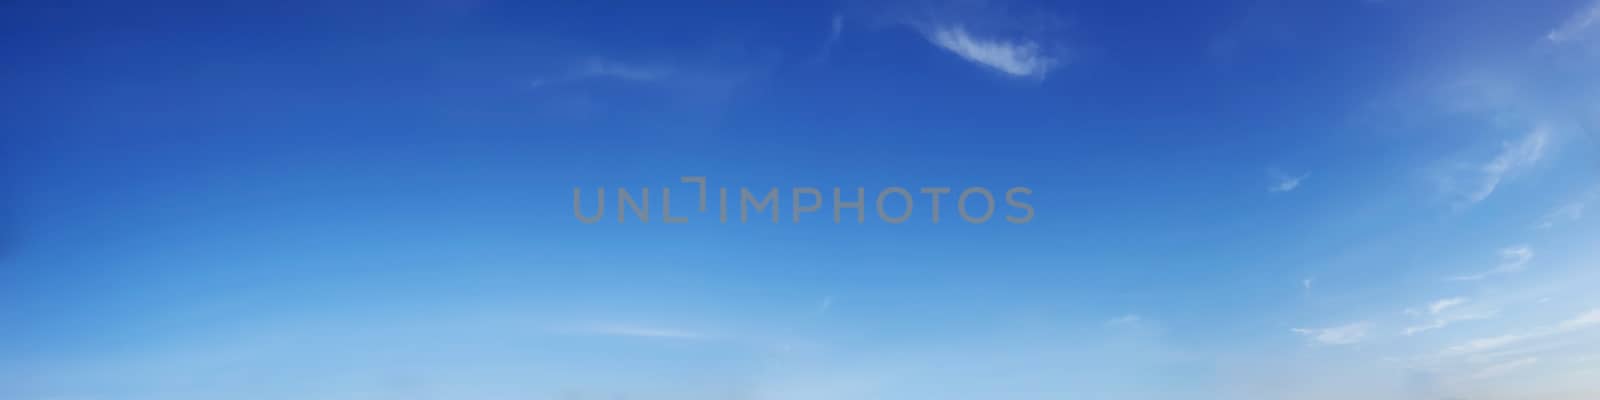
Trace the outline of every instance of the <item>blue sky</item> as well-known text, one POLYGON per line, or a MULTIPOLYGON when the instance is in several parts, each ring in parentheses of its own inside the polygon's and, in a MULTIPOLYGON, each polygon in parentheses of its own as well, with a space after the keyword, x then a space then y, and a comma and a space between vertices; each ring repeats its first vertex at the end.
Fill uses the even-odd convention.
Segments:
POLYGON ((0 108, 6 127, 0 137, 0 398, 17 399, 1369 399, 1593 399, 1600 388, 1600 197, 1600 2, 1576 1, 1069 2, 921 1, 752 4, 747 2, 401 1, 326 3, 19 1, 0 6, 0 108), (942 222, 831 224, 825 211, 798 223, 583 224, 572 215, 572 188, 675 188, 691 174, 728 187, 1029 187, 1036 216, 1029 224, 942 222))

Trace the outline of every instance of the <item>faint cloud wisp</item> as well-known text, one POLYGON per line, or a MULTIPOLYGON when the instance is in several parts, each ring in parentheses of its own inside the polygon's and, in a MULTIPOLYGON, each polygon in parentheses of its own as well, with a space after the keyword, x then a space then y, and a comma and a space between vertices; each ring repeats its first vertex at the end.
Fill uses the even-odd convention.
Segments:
POLYGON ((1142 317, 1136 314, 1128 314, 1108 320, 1104 325, 1111 326, 1123 326, 1136 324, 1142 321, 1142 317))
POLYGON ((1558 43, 1567 42, 1579 38, 1586 33, 1597 20, 1600 20, 1600 1, 1597 1, 1570 17, 1567 22, 1547 33, 1545 39, 1553 43, 1558 43))
POLYGON ((1335 327, 1315 329, 1303 328, 1295 328, 1290 331, 1300 334, 1318 344, 1327 345, 1345 345, 1354 344, 1365 340, 1374 326, 1371 322, 1359 322, 1335 327))
POLYGON ((1429 304, 1425 310, 1408 309, 1406 314, 1427 316, 1432 319, 1428 323, 1407 327, 1401 333, 1405 336, 1411 336, 1432 330, 1443 328, 1457 322, 1486 319, 1492 318, 1499 310, 1493 310, 1481 312, 1460 312, 1446 313, 1450 310, 1469 302, 1468 298, 1461 297, 1441 299, 1429 304))
POLYGON ((1562 223, 1574 222, 1582 219, 1585 211, 1589 203, 1593 202, 1596 198, 1600 198, 1600 189, 1590 191, 1580 199, 1563 205, 1544 215, 1539 221, 1536 228, 1543 229, 1548 229, 1562 223))
POLYGON ((591 58, 580 63, 566 73, 557 77, 536 79, 530 84, 536 88, 554 84, 599 78, 604 79, 616 79, 635 82, 646 82, 658 80, 667 76, 671 73, 664 68, 634 65, 598 58, 591 58))
POLYGON ((696 340, 709 339, 707 335, 697 332, 667 328, 650 327, 631 325, 600 324, 596 325, 589 325, 560 330, 562 333, 585 335, 643 338, 689 340, 696 340))
POLYGON ((1518 245, 1501 249, 1499 253, 1501 261, 1495 268, 1478 273, 1452 277, 1448 280, 1459 281, 1470 281, 1481 280, 1490 276, 1501 274, 1519 272, 1525 269, 1527 264, 1534 256, 1533 250, 1528 245, 1518 245))
POLYGON ((1490 161, 1476 168, 1474 172, 1478 175, 1477 180, 1472 189, 1464 194, 1459 206, 1469 206, 1480 202, 1492 195, 1504 180, 1518 170, 1532 165, 1541 159, 1545 151, 1549 135, 1548 129, 1541 127, 1535 129, 1519 141, 1503 143, 1501 151, 1490 161))
POLYGON ((1014 77, 1028 77, 1043 78, 1046 72, 1059 63, 1056 59, 1043 53, 1036 42, 1025 40, 1010 41, 972 36, 963 25, 945 25, 936 27, 924 33, 927 39, 934 44, 967 60, 993 69, 1014 77))
POLYGON ((1298 176, 1291 176, 1275 169, 1269 171, 1276 182, 1268 188, 1268 191, 1276 193, 1293 191, 1299 187, 1302 181, 1309 177, 1310 173, 1302 174, 1298 176))
POLYGON ((1461 344, 1449 347, 1443 353, 1448 356, 1474 354, 1501 348, 1526 341, 1569 333, 1600 324, 1600 309, 1593 309, 1555 325, 1537 328, 1524 332, 1470 340, 1461 344))

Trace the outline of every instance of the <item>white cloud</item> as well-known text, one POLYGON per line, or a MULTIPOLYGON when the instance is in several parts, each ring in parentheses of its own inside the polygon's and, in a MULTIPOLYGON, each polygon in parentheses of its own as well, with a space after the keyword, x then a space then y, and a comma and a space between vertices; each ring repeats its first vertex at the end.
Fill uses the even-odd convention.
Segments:
POLYGON ((830 47, 841 38, 843 26, 843 15, 836 15, 831 19, 830 33, 825 46, 830 47))
POLYGON ((827 34, 827 42, 833 43, 838 39, 838 35, 845 31, 845 17, 840 14, 834 14, 834 24, 832 24, 831 28, 827 34))
POLYGON ((1486 271, 1474 274, 1452 277, 1449 280, 1464 281, 1482 280, 1487 277, 1499 274, 1520 272, 1526 268, 1526 264, 1534 257, 1534 253, 1528 245, 1517 245, 1500 250, 1501 263, 1496 267, 1486 271))
POLYGON ((1533 365, 1539 360, 1533 357, 1529 357, 1506 362, 1486 367, 1472 376, 1477 379, 1486 379, 1501 376, 1518 369, 1524 368, 1533 365))
POLYGON ((1581 219, 1586 206, 1586 202, 1574 202, 1562 206, 1550 212, 1543 217, 1538 227, 1542 229, 1548 229, 1560 222, 1567 222, 1576 221, 1581 219))
POLYGON ((1560 26, 1547 33, 1546 38, 1549 42, 1558 43, 1570 41, 1582 37, 1600 17, 1600 1, 1597 1, 1576 13, 1560 26))
POLYGON ((1536 128, 1521 140, 1517 142, 1506 142, 1502 144, 1502 149, 1493 159, 1479 167, 1476 172, 1482 175, 1476 188, 1466 194, 1464 201, 1468 205, 1478 203, 1489 197, 1497 188, 1501 182, 1516 170, 1533 164, 1542 158, 1549 134, 1547 127, 1536 128))
POLYGON ((1413 326, 1405 328, 1402 332, 1403 335, 1410 336, 1432 330, 1442 328, 1448 326, 1450 322, 1443 319, 1439 319, 1426 324, 1413 326))
POLYGON ((1583 329, 1600 324, 1600 309, 1593 309, 1584 313, 1555 325, 1538 328, 1525 332, 1471 340, 1461 344, 1449 347, 1444 351, 1444 355, 1460 355, 1473 354, 1504 347, 1529 340, 1568 333, 1583 329))
POLYGON ((811 62, 818 63, 826 61, 831 54, 832 49, 841 38, 844 26, 844 19, 843 15, 835 14, 830 21, 828 35, 815 59, 811 62))
POLYGON ((587 78, 593 77, 621 79, 631 81, 650 81, 659 79, 669 74, 665 69, 632 65, 600 59, 592 59, 582 64, 575 70, 575 74, 587 78))
POLYGON ((1540 221, 1537 227, 1541 229, 1547 229, 1562 223, 1579 221, 1584 216, 1584 212, 1589 203, 1600 197, 1600 189, 1590 191, 1581 198, 1561 206, 1543 216, 1540 221))
POLYGON ((644 338, 669 339, 696 340, 710 338, 706 335, 696 332, 667 328, 649 327, 630 325, 622 325, 602 324, 600 325, 591 325, 565 330, 568 333, 590 335, 644 338))
POLYGON ((1042 78, 1046 72, 1058 63, 1056 59, 1043 53, 1038 44, 1030 40, 1021 40, 1011 41, 988 38, 978 38, 969 33, 964 26, 957 24, 936 26, 924 32, 927 39, 934 44, 967 60, 999 71, 1015 77, 1031 77, 1042 78))
POLYGON ((1448 355, 1467 354, 1481 352, 1498 348, 1527 339, 1530 336, 1517 334, 1510 334, 1495 337, 1481 338, 1470 340, 1462 344, 1449 347, 1444 351, 1448 355))
POLYGON ((834 299, 833 296, 825 296, 819 301, 817 312, 820 314, 827 313, 831 308, 834 303, 834 299))
POLYGON ((1422 309, 1411 308, 1406 310, 1407 314, 1417 316, 1426 316, 1431 319, 1426 323, 1405 328, 1401 333, 1406 336, 1411 336, 1432 330, 1443 328, 1457 322, 1486 319, 1494 317, 1499 310, 1491 310, 1483 312, 1459 312, 1447 313, 1450 309, 1455 309, 1459 306, 1468 303, 1470 299, 1463 297, 1455 297, 1436 300, 1422 309))
POLYGON ((1452 307, 1463 304, 1469 301, 1469 299, 1462 297, 1454 297, 1456 298, 1440 299, 1430 304, 1428 308, 1429 313, 1436 315, 1452 307))
POLYGON ((1366 339, 1374 324, 1367 322, 1358 322, 1346 325, 1328 328, 1317 329, 1295 328, 1290 331, 1303 335, 1317 343, 1327 345, 1345 345, 1357 343, 1366 339))
POLYGON ((1290 176, 1272 169, 1271 173, 1276 182, 1268 188, 1268 192, 1287 192, 1295 190, 1301 183, 1305 179, 1309 177, 1310 173, 1306 173, 1299 176, 1290 176))
POLYGON ((532 86, 536 88, 549 85, 591 79, 615 79, 636 82, 647 82, 660 80, 670 75, 670 71, 664 68, 634 65, 600 58, 591 58, 577 64, 565 73, 555 77, 537 79, 532 82, 532 86))
POLYGON ((1593 325, 1600 323, 1600 309, 1594 309, 1571 319, 1564 321, 1558 325, 1557 329, 1563 331, 1569 331, 1593 325))
POLYGON ((684 117, 674 121, 695 122, 719 115, 748 82, 763 79, 773 63, 765 57, 722 56, 718 53, 711 56, 675 56, 672 62, 626 62, 600 57, 579 58, 572 61, 565 68, 531 81, 531 88, 540 93, 538 108, 554 116, 583 119, 603 118, 614 112, 640 108, 673 111, 684 117), (595 84, 624 86, 628 92, 614 94, 604 90, 592 90, 595 84), (651 93, 644 101, 630 101, 631 93, 651 93))
POLYGON ((1127 314, 1107 321, 1105 324, 1109 326, 1118 326, 1134 324, 1138 323, 1142 321, 1142 317, 1136 314, 1127 314))

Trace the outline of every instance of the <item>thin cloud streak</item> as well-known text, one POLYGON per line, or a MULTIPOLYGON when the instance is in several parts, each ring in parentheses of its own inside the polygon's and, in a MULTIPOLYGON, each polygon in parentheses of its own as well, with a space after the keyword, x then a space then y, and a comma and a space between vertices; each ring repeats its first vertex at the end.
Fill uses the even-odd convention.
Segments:
POLYGON ((1311 173, 1307 173, 1297 176, 1290 176, 1278 171, 1274 170, 1271 173, 1276 181, 1276 183, 1268 188, 1269 192, 1279 193, 1292 191, 1298 188, 1303 180, 1307 179, 1311 173))
POLYGON ((1571 222, 1580 220, 1587 205, 1585 202, 1575 202, 1564 205, 1549 213, 1543 218, 1538 226, 1541 229, 1548 229, 1554 227, 1560 222, 1571 222))
POLYGON ((813 63, 824 63, 831 55, 832 49, 841 38, 844 26, 844 16, 841 14, 835 14, 830 20, 828 35, 815 58, 810 61, 813 63))
POLYGON ((1372 322, 1359 322, 1335 327, 1317 329, 1299 328, 1291 329, 1291 332, 1298 333, 1319 344, 1326 345, 1347 345, 1357 343, 1366 339, 1374 326, 1372 322))
POLYGON ((1133 314, 1127 314, 1107 321, 1104 325, 1111 326, 1121 326, 1139 323, 1142 319, 1141 315, 1133 314))
POLYGON ((1553 43, 1559 43, 1568 42, 1580 38, 1598 21, 1600 21, 1600 1, 1597 1, 1579 11, 1560 26, 1547 33, 1545 39, 1553 43))
POLYGON ((1543 216, 1537 226, 1540 229, 1548 229, 1560 224, 1574 222, 1581 220, 1588 205, 1595 200, 1600 197, 1600 189, 1591 190, 1579 199, 1563 205, 1551 211, 1543 216))
POLYGON ((1534 253, 1530 247, 1526 245, 1517 245, 1500 250, 1501 263, 1496 267, 1486 271, 1474 274, 1451 277, 1449 280, 1456 281, 1472 281, 1481 280, 1491 276, 1502 274, 1519 272, 1525 269, 1528 262, 1534 257, 1534 253))
POLYGON ((1575 317, 1561 322, 1553 326, 1542 327, 1525 332, 1471 340, 1445 349, 1443 354, 1447 356, 1454 356, 1475 354, 1504 347, 1531 340, 1568 333, 1591 327, 1600 323, 1600 309, 1593 309, 1575 317))
POLYGON ((1407 327, 1400 333, 1405 336, 1411 336, 1425 332, 1446 327, 1457 322, 1486 319, 1494 317, 1498 313, 1498 309, 1484 312, 1467 312, 1445 313, 1447 311, 1468 303, 1470 299, 1463 297, 1455 297, 1437 300, 1429 304, 1424 310, 1414 309, 1405 310, 1408 315, 1427 316, 1432 319, 1428 323, 1407 327))
POLYGON ((571 334, 624 337, 664 339, 693 340, 709 339, 709 336, 696 332, 675 329, 625 325, 590 325, 562 331, 571 334))
POLYGON ((824 46, 824 54, 841 38, 843 27, 843 15, 835 15, 831 21, 831 28, 829 36, 824 46))
POLYGON ((556 84, 591 79, 614 79, 633 82, 648 82, 660 80, 671 75, 670 71, 664 68, 640 66, 598 58, 591 58, 578 64, 564 74, 553 78, 536 79, 530 84, 536 88, 556 84))
POLYGON ((1477 172, 1481 175, 1477 188, 1466 194, 1464 201, 1466 205, 1476 204, 1488 198, 1508 176, 1517 170, 1534 164, 1542 158, 1550 134, 1546 128, 1541 127, 1535 129, 1518 142, 1506 142, 1502 144, 1502 150, 1491 160, 1478 168, 1477 172))
POLYGON ((1480 320, 1492 318, 1499 313, 1496 311, 1492 311, 1481 313, 1468 313, 1451 315, 1438 318, 1426 324, 1408 327, 1401 332, 1405 336, 1411 336, 1432 330, 1444 328, 1457 322, 1480 320))
POLYGON ((1043 78, 1046 72, 1058 64, 1056 59, 1043 53, 1037 43, 1029 40, 1010 41, 975 37, 963 25, 939 25, 925 33, 925 37, 932 43, 969 61, 1001 72, 1014 77, 1026 77, 1043 78))
POLYGON ((1461 297, 1457 297, 1455 298, 1441 299, 1429 305, 1428 309, 1430 314, 1436 315, 1452 307, 1467 303, 1469 299, 1461 297))
POLYGON ((1538 362, 1538 358, 1533 357, 1529 357, 1490 366, 1483 369, 1472 376, 1476 379, 1487 379, 1505 375, 1515 370, 1524 368, 1532 365, 1538 362))

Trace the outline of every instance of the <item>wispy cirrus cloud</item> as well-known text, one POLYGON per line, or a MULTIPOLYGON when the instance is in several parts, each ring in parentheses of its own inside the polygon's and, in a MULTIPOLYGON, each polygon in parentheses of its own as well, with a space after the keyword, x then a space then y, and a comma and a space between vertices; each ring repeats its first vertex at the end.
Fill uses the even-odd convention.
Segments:
POLYGON ((1545 214, 1539 221, 1536 227, 1540 229, 1548 229, 1562 223, 1574 222, 1583 218, 1585 210, 1589 204, 1597 198, 1600 198, 1600 189, 1596 189, 1588 192, 1580 199, 1567 203, 1545 214))
POLYGON ((1126 314, 1109 320, 1105 322, 1105 325, 1110 326, 1123 326, 1136 324, 1142 321, 1143 319, 1139 314, 1126 314))
POLYGON ((1534 357, 1528 357, 1492 365, 1484 368, 1473 375, 1474 379, 1487 379, 1502 376, 1514 371, 1520 369, 1530 366, 1538 362, 1538 358, 1534 357))
POLYGON ((1446 348, 1442 354, 1449 356, 1469 355, 1502 348, 1527 341, 1565 334, 1600 325, 1600 309, 1593 309, 1554 325, 1536 328, 1524 332, 1470 340, 1463 343, 1446 348))
POLYGON ((558 330, 561 332, 569 334, 624 337, 687 340, 699 340, 711 338, 702 333, 692 331, 668 328, 621 324, 590 324, 558 330))
POLYGON ((1318 344, 1327 345, 1346 345, 1358 343, 1368 338, 1370 332, 1376 324, 1364 321, 1334 327, 1313 329, 1309 328, 1293 328, 1291 332, 1297 333, 1318 344))
MULTIPOLYGON (((1466 303, 1470 301, 1470 299, 1463 297, 1452 297, 1454 298, 1439 299, 1429 304, 1426 308, 1428 314, 1433 315, 1437 315, 1449 309, 1466 303)), ((1413 312, 1414 314, 1420 312, 1413 312)))
POLYGON ((830 27, 830 34, 828 40, 828 44, 830 45, 838 40, 842 34, 844 23, 844 16, 837 14, 832 17, 830 27))
POLYGON ((1580 10, 1565 22, 1545 35, 1545 39, 1553 43, 1560 43, 1567 42, 1581 38, 1590 32, 1592 27, 1600 20, 1600 1, 1597 1, 1580 10))
POLYGON ((1407 327, 1401 333, 1406 336, 1412 336, 1436 329, 1444 328, 1454 323, 1459 322, 1492 318, 1492 313, 1485 314, 1463 314, 1435 319, 1430 322, 1424 324, 1407 327))
POLYGON ((664 68, 632 65, 599 59, 591 59, 581 65, 576 71, 579 76, 588 77, 605 77, 636 81, 652 81, 668 75, 670 72, 664 68))
POLYGON ((590 58, 578 63, 564 73, 551 77, 535 79, 531 84, 535 88, 549 85, 590 79, 615 79, 636 82, 648 82, 662 79, 671 75, 671 70, 663 67, 631 64, 600 58, 590 58))
POLYGON ((528 87, 537 94, 535 108, 559 117, 585 119, 602 118, 619 113, 653 109, 674 111, 686 116, 674 122, 691 123, 717 117, 745 87, 764 78, 773 64, 771 57, 719 50, 710 50, 645 61, 604 57, 576 57, 551 69, 528 83, 528 87))
POLYGON ((844 15, 836 14, 830 19, 829 32, 828 36, 824 42, 821 50, 814 61, 819 63, 827 60, 830 55, 835 44, 841 39, 844 27, 844 15))
POLYGON ((878 18, 888 24, 912 29, 930 44, 963 60, 1008 77, 1041 80, 1051 71, 1065 64, 1065 51, 1054 32, 1065 25, 1051 10, 1034 8, 1030 5, 1004 0, 908 0, 882 3, 874 6, 878 18))
POLYGON ((1442 163, 1434 173, 1441 197, 1457 210, 1464 210, 1487 200, 1504 189, 1505 184, 1527 173, 1559 149, 1560 138, 1573 127, 1570 113, 1550 105, 1563 103, 1562 97, 1538 89, 1541 83, 1527 72, 1513 69, 1505 71, 1455 67, 1438 75, 1451 76, 1441 81, 1431 81, 1422 85, 1442 113, 1428 118, 1440 117, 1472 122, 1473 129, 1501 137, 1497 142, 1483 143, 1482 153, 1471 156, 1455 157, 1442 163))
POLYGON ((1272 169, 1268 171, 1274 181, 1273 185, 1269 186, 1267 190, 1275 193, 1292 191, 1298 188, 1302 182, 1310 176, 1309 172, 1296 176, 1290 175, 1276 169, 1272 169))
POLYGON ((1480 164, 1472 164, 1463 170, 1446 177, 1442 182, 1449 193, 1457 198, 1455 205, 1460 208, 1472 206, 1487 199, 1509 178, 1538 162, 1545 154, 1550 137, 1549 128, 1541 126, 1534 128, 1518 140, 1502 142, 1500 150, 1489 160, 1480 164))
POLYGON ((1586 207, 1586 202, 1572 202, 1564 205, 1552 211, 1541 218, 1538 227, 1541 229, 1547 229, 1553 227, 1559 223, 1576 221, 1582 218, 1584 210, 1586 207))
POLYGON ((1048 71, 1059 63, 1058 59, 1049 55, 1042 51, 1040 45, 1032 40, 1020 39, 1009 40, 989 37, 980 37, 973 34, 964 26, 959 24, 937 25, 924 32, 925 37, 932 43, 969 61, 1015 77, 1043 78, 1048 71))
POLYGON ((1519 272, 1525 269, 1527 264, 1534 256, 1533 250, 1527 245, 1516 245, 1499 250, 1500 263, 1494 268, 1478 273, 1451 277, 1447 280, 1460 281, 1471 281, 1480 280, 1494 275, 1519 272))
POLYGON ((1467 303, 1469 299, 1462 297, 1451 298, 1438 300, 1430 304, 1428 308, 1430 314, 1436 315, 1453 307, 1467 303))
POLYGON ((1429 321, 1425 323, 1407 327, 1401 333, 1406 336, 1411 336, 1425 332, 1446 327, 1457 322, 1486 319, 1494 317, 1499 310, 1475 311, 1452 311, 1462 305, 1467 304, 1470 300, 1464 297, 1455 297, 1436 300, 1423 309, 1408 309, 1407 314, 1428 317, 1429 321))

